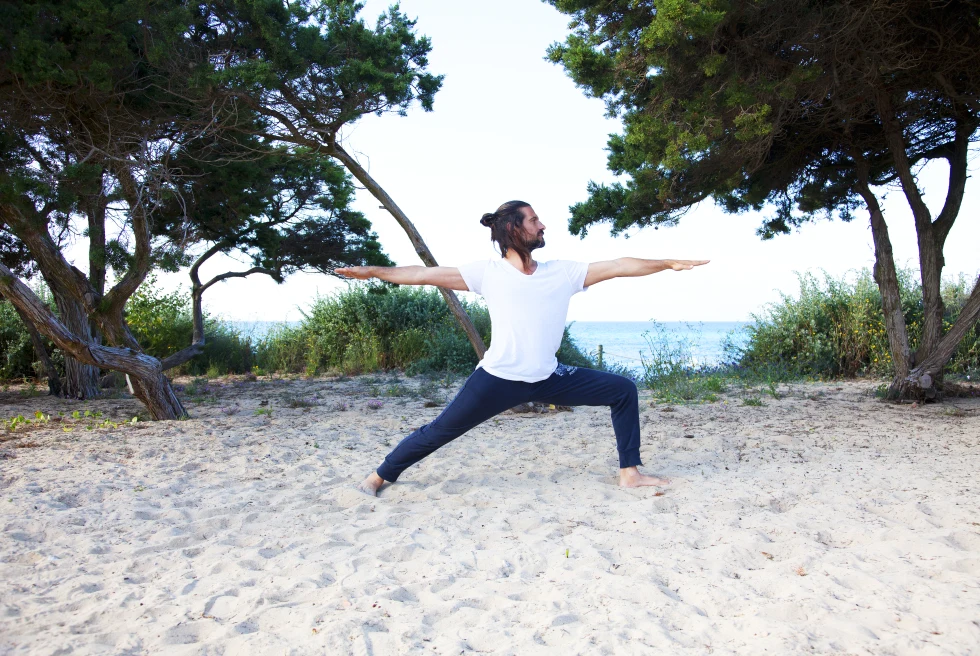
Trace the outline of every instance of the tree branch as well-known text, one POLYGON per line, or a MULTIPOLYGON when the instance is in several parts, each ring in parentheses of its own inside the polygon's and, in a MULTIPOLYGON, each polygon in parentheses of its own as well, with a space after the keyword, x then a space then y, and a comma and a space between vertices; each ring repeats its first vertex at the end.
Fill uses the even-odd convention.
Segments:
POLYGON ((952 154, 947 158, 949 163, 949 180, 946 199, 943 208, 934 223, 934 238, 938 247, 942 249, 949 232, 959 213, 966 186, 968 163, 969 136, 972 132, 972 125, 968 128, 958 126, 952 154))
POLYGON ((257 273, 264 273, 274 278, 279 274, 273 270, 262 267, 254 267, 246 271, 240 272, 227 272, 216 276, 200 287, 199 293, 203 294, 204 291, 216 283, 231 278, 242 278, 257 273))
MULTIPOLYGON (((417 254, 426 266, 439 266, 412 222, 384 190, 357 161, 338 144, 332 143, 332 155, 341 161, 346 167, 382 204, 392 215, 407 234, 417 254)), ((453 291, 440 287, 439 290, 462 327, 479 358, 483 357, 486 351, 486 347, 471 320, 453 291)))
POLYGON ((122 278, 105 296, 104 313, 110 316, 121 312, 126 302, 143 282, 151 267, 151 232, 144 201, 130 167, 124 163, 114 163, 113 168, 124 196, 130 209, 130 214, 135 241, 134 258, 133 264, 122 278))
POLYGON ((151 356, 126 348, 108 347, 78 339, 75 335, 70 332, 36 294, 13 274, 10 270, 0 262, 0 292, 17 307, 30 324, 36 327, 38 331, 52 340, 56 346, 83 363, 122 372, 144 378, 159 378, 161 373, 160 362, 151 356))
POLYGON ((15 208, 10 205, 2 205, 0 209, 0 218, 26 246, 48 284, 83 304, 87 312, 91 312, 100 298, 99 294, 92 287, 82 272, 70 264, 47 232, 45 216, 24 217, 19 208, 15 208))

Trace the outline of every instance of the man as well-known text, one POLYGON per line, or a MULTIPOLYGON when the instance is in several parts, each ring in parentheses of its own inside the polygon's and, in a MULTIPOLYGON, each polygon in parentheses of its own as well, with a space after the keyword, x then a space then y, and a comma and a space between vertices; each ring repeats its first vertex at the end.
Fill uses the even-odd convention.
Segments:
POLYGON ((492 328, 491 345, 475 371, 464 384, 457 396, 433 422, 420 428, 399 443, 378 468, 358 488, 373 496, 385 481, 393 483, 405 469, 482 422, 511 407, 533 401, 561 405, 610 405, 620 464, 619 485, 629 487, 668 485, 669 481, 638 472, 640 439, 637 387, 630 379, 610 373, 560 365, 555 356, 562 338, 570 297, 610 278, 643 276, 666 270, 686 270, 705 264, 708 260, 652 260, 625 258, 588 264, 568 261, 535 262, 530 252, 544 246, 545 227, 529 204, 513 200, 500 206, 496 212, 484 214, 480 222, 491 229, 491 240, 499 246, 502 259, 471 263, 460 267, 352 267, 336 269, 339 274, 358 279, 376 278, 397 284, 430 285, 482 294, 488 306, 492 328))

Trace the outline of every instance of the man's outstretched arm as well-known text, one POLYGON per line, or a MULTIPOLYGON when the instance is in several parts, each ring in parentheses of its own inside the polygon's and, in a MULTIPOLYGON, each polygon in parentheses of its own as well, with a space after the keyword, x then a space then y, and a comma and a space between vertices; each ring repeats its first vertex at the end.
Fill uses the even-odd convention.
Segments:
POLYGON ((587 287, 611 278, 644 276, 666 270, 682 271, 706 264, 710 260, 653 260, 627 257, 613 260, 590 263, 584 285, 587 287))
POLYGON ((376 278, 389 282, 405 285, 431 285, 461 291, 469 290, 458 269, 454 267, 435 267, 415 266, 393 267, 365 266, 337 268, 335 272, 348 277, 362 280, 376 278))

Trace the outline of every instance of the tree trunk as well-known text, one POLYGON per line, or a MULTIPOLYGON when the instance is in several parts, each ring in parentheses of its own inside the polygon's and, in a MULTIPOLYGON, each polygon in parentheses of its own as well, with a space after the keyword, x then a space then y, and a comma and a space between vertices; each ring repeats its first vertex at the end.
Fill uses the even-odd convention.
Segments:
MULTIPOLYGON (((332 154, 344 164, 351 172, 382 204, 392 215, 407 234, 418 255, 425 265, 431 267, 438 266, 438 264, 417 230, 410 220, 378 183, 370 175, 364 168, 339 145, 333 143, 332 154)), ((467 336, 477 355, 478 359, 482 359, 486 351, 486 347, 482 339, 453 290, 439 287, 440 292, 448 304, 451 311, 467 336)))
POLYGON ((192 343, 187 347, 164 358, 162 362, 162 369, 166 371, 181 365, 189 361, 204 352, 205 342, 202 301, 203 291, 200 286, 199 280, 195 279, 192 289, 192 306, 193 326, 192 343))
POLYGON ((875 97, 884 130, 884 134, 902 189, 913 215, 916 230, 923 301, 923 331, 918 346, 904 370, 896 367, 896 377, 888 393, 889 398, 931 398, 935 396, 935 383, 942 377, 942 368, 957 347, 959 339, 951 342, 943 334, 944 303, 941 294, 941 281, 944 264, 943 251, 946 239, 961 206, 967 175, 967 159, 970 136, 976 128, 976 122, 972 119, 957 118, 957 128, 948 159, 950 170, 945 204, 938 218, 934 221, 918 187, 908 156, 904 131, 887 89, 880 82, 875 88, 875 97), (913 367, 917 374, 908 372, 913 367))
MULTIPOLYGON (((136 373, 129 374, 134 394, 148 409, 153 419, 183 419, 189 416, 176 395, 169 380, 164 374, 159 362, 152 358, 155 362, 154 370, 148 374, 136 373)), ((143 355, 144 359, 151 357, 143 355)))
POLYGON ((896 381, 905 377, 910 369, 910 351, 907 330, 901 304, 900 289, 888 229, 879 204, 868 184, 868 163, 858 158, 857 163, 858 179, 858 190, 864 199, 870 214, 870 221, 875 249, 874 277, 878 286, 882 302, 886 332, 889 342, 889 348, 896 374, 896 381))
MULTIPOLYGON (((174 393, 170 383, 164 375, 159 360, 131 348, 110 347, 86 341, 73 334, 30 289, 5 266, 0 263, 0 292, 15 305, 31 325, 54 342, 55 346, 84 364, 94 367, 120 371, 129 375, 137 398, 146 405, 153 419, 178 419, 187 417, 187 413, 174 393)), ((107 326, 121 339, 125 339, 128 329, 123 324, 107 326)))
MULTIPOLYGON (((79 361, 69 352, 65 352, 65 378, 62 391, 66 397, 80 400, 96 398, 101 395, 100 374, 99 368, 79 361)), ((55 299, 62 321, 70 332, 78 339, 87 343, 97 343, 93 335, 92 328, 87 315, 81 304, 62 294, 54 293, 55 299)))
POLYGON ((970 297, 962 309, 956 321, 947 333, 931 351, 926 354, 904 378, 895 381, 892 386, 895 390, 896 398, 910 398, 931 399, 938 395, 938 385, 943 369, 968 331, 975 326, 980 316, 980 277, 978 277, 970 297))

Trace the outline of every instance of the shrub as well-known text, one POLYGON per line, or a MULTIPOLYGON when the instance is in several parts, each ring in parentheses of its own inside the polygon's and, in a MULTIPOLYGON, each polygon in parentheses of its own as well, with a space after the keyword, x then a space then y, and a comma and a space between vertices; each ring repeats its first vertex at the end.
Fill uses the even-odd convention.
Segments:
MULTIPOLYGON (((434 289, 357 284, 331 296, 317 298, 298 328, 278 327, 258 344, 256 360, 262 369, 311 373, 330 370, 351 374, 390 369, 407 369, 412 373, 431 371, 463 371, 476 365, 476 358, 467 338, 456 322, 440 294, 434 289)), ((464 304, 485 340, 489 337, 489 317, 484 306, 477 304, 464 304)))
POLYGON ((713 402, 719 399, 717 395, 726 391, 736 374, 733 369, 722 366, 713 366, 698 362, 694 355, 697 351, 698 333, 691 331, 695 336, 691 338, 672 336, 665 326, 655 323, 654 328, 643 335, 649 351, 642 359, 641 383, 652 392, 654 397, 670 402, 713 402))
POLYGON ((0 299, 0 379, 8 380, 13 378, 32 377, 36 374, 33 365, 36 359, 35 351, 30 337, 13 305, 4 299, 0 299))
MULTIPOLYGON (((870 270, 864 269, 849 277, 835 279, 825 273, 822 280, 811 274, 799 274, 800 292, 798 297, 783 295, 780 301, 767 306, 763 312, 753 316, 754 323, 748 327, 748 343, 732 358, 740 365, 749 369, 777 369, 797 374, 828 378, 862 376, 890 376, 893 370, 879 292, 870 270)), ((901 301, 912 349, 921 337, 923 315, 920 285, 916 271, 902 270, 899 274, 901 301)), ((975 371, 980 365, 980 330, 974 329, 961 344, 947 366, 947 372, 961 374, 975 371)), ((963 275, 955 280, 943 281, 943 295, 946 306, 943 328, 948 329, 956 319, 970 292, 969 282, 963 275)))
MULTIPOLYGON (((126 307, 126 320, 135 337, 143 349, 149 354, 162 359, 190 345, 193 338, 193 322, 189 295, 182 291, 164 293, 159 289, 156 279, 151 276, 128 301, 126 307)), ((203 353, 167 374, 214 375, 249 372, 253 365, 253 355, 251 342, 228 324, 204 314, 205 346, 203 353)))
MULTIPOLYGON (((256 363, 265 370, 314 373, 331 370, 352 374, 381 370, 404 369, 410 375, 437 372, 470 372, 478 361, 468 339, 454 318, 440 293, 436 289, 403 286, 356 284, 333 295, 317 298, 299 327, 280 326, 274 329, 257 346, 256 363)), ((464 303, 465 308, 485 343, 491 340, 489 312, 483 303, 464 303)), ((575 366, 594 366, 593 362, 574 345, 566 330, 558 356, 563 363, 575 366)))
MULTIPOLYGON (((8 380, 16 378, 33 378, 44 374, 29 334, 14 306, 8 301, 0 296, 0 380, 8 380)), ((55 366, 59 371, 59 375, 63 375, 63 357, 60 352, 54 350, 54 346, 46 337, 42 337, 48 352, 51 356, 55 366)), ((33 291, 56 313, 53 297, 44 285, 36 285, 33 291)))

